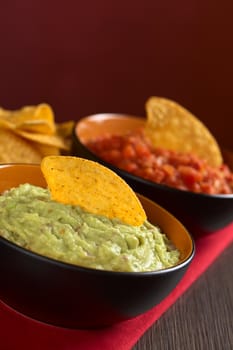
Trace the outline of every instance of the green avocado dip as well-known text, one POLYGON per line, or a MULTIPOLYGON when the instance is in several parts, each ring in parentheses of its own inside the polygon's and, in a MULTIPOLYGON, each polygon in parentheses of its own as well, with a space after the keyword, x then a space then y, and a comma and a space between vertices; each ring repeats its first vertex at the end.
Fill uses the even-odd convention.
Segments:
POLYGON ((154 226, 147 221, 141 226, 136 227, 125 224, 116 219, 109 219, 103 216, 91 214, 76 206, 62 204, 51 200, 49 190, 28 184, 24 184, 5 192, 0 197, 0 236, 18 245, 36 253, 61 261, 77 265, 96 269, 129 272, 150 271, 166 268, 177 264, 179 260, 179 253, 164 234, 160 232, 159 228, 154 226))

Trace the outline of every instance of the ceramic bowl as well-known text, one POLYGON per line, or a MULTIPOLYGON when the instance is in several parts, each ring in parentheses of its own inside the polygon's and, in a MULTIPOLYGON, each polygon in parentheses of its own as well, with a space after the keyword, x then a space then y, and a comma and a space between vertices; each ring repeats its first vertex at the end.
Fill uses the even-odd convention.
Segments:
MULTIPOLYGON (((150 221, 159 226, 167 235, 181 252, 180 262, 176 266, 158 271, 146 272, 117 272, 98 270, 81 267, 51 259, 32 252, 18 246, 0 237, 0 274, 1 278, 0 291, 0 300, 12 308, 29 317, 48 324, 70 328, 99 328, 132 318, 143 313, 162 301, 173 289, 181 279, 194 256, 194 246, 193 239, 185 228, 175 217, 151 200, 139 195, 140 199, 150 221)), ((26 164, 0 165, 0 194, 6 190, 24 183, 42 186, 46 185, 39 166, 26 164)))
MULTIPOLYGON (((119 175, 137 192, 142 194, 151 199, 168 210, 178 218, 190 231, 194 237, 211 233, 224 227, 233 221, 233 194, 225 195, 210 195, 181 190, 152 182, 133 175, 110 164, 104 161, 90 151, 86 146, 87 141, 94 138, 107 133, 112 134, 124 134, 144 126, 145 122, 145 118, 134 116, 119 114, 105 114, 92 115, 81 119, 77 122, 73 131, 73 155, 79 156, 99 162, 115 171, 119 175)), ((222 150, 226 162, 233 170, 233 153, 222 150)))

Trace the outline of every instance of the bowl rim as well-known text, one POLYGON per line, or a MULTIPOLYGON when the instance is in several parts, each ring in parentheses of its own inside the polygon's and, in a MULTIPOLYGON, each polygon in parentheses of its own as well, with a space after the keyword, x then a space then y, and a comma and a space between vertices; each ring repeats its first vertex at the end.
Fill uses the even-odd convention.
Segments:
POLYGON ((78 125, 86 120, 90 119, 94 120, 100 118, 100 120, 112 119, 114 117, 120 117, 121 119, 125 117, 128 118, 143 119, 145 117, 136 116, 128 114, 114 113, 97 113, 99 114, 94 114, 83 117, 76 122, 73 128, 72 132, 73 140, 78 143, 87 151, 100 162, 104 165, 112 169, 112 170, 130 178, 135 181, 137 181, 145 185, 155 187, 153 188, 158 188, 162 189, 176 193, 185 193, 189 195, 202 198, 200 197, 211 199, 233 199, 233 194, 209 194, 198 192, 193 192, 189 190, 184 190, 173 187, 163 184, 158 183, 142 178, 124 170, 117 167, 103 160, 98 156, 90 150, 86 146, 80 139, 78 135, 78 125))
MULTIPOLYGON (((71 263, 58 260, 54 258, 45 256, 36 252, 34 252, 18 245, 5 238, 0 235, 0 243, 6 244, 9 247, 15 249, 15 250, 33 258, 33 257, 48 263, 67 268, 81 272, 84 272, 100 274, 105 274, 122 276, 139 277, 154 275, 161 275, 174 272, 183 268, 189 265, 193 258, 196 250, 195 243, 194 239, 188 229, 172 214, 158 204, 154 201, 140 194, 139 195, 141 196, 153 203, 153 202, 174 217, 184 229, 189 238, 191 243, 191 247, 189 255, 182 261, 173 266, 166 268, 158 270, 147 271, 133 272, 135 271, 129 272, 119 271, 103 270, 97 269, 76 265, 71 263)), ((0 168, 11 167, 35 167, 39 168, 40 164, 26 163, 0 163, 0 168)))
POLYGON ((38 260, 55 266, 73 270, 79 272, 92 274, 109 275, 124 276, 132 278, 138 277, 142 277, 167 274, 181 269, 189 265, 193 259, 195 254, 196 249, 195 245, 194 240, 190 233, 186 230, 189 234, 192 245, 192 249, 189 256, 183 261, 173 266, 166 268, 158 270, 146 271, 141 272, 137 272, 131 271, 133 272, 116 271, 96 269, 77 265, 70 263, 51 258, 29 250, 14 243, 1 236, 0 237, 0 242, 17 251, 24 254, 29 257, 38 259, 38 260))

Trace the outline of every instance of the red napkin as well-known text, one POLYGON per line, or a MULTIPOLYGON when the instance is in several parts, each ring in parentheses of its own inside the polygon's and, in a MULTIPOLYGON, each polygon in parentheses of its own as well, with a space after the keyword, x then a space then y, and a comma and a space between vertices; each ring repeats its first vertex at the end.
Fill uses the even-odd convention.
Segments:
POLYGON ((143 334, 191 285, 210 265, 233 240, 233 223, 225 228, 209 235, 201 237, 196 240, 196 255, 185 275, 178 285, 165 300, 151 310, 131 320, 120 323, 107 329, 91 331, 85 330, 69 330, 46 325, 32 320, 17 313, 0 302, 0 348, 6 350, 18 349, 31 350, 54 350, 129 350, 143 334))

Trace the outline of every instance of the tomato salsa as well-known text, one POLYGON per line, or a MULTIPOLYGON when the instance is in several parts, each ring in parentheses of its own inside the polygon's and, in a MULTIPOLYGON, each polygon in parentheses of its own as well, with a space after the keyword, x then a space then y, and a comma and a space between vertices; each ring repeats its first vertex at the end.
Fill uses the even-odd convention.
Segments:
POLYGON ((199 158, 193 154, 189 154, 158 148, 154 148, 142 131, 135 131, 124 135, 108 135, 100 137, 90 141, 86 145, 89 150, 96 154, 101 159, 117 167, 130 173, 150 181, 174 187, 178 189, 192 191, 192 192, 210 194, 229 194, 233 193, 233 174, 227 165, 223 163, 219 168, 209 166, 205 160, 199 158))

